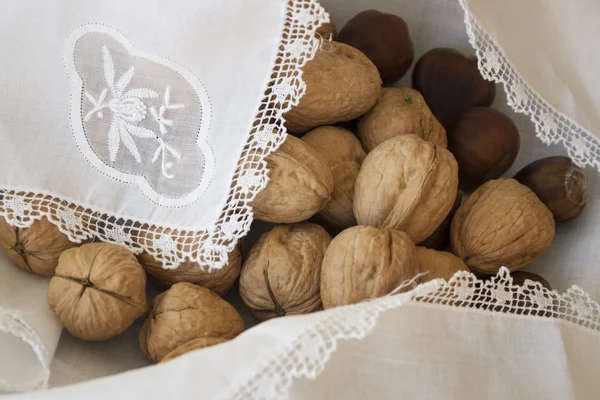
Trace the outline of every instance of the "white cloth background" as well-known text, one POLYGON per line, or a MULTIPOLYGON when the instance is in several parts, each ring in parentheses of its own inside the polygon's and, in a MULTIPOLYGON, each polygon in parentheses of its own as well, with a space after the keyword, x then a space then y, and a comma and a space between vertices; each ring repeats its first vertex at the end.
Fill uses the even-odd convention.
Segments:
POLYGON ((49 278, 36 276, 15 267, 3 252, 0 256, 0 393, 7 388, 29 390, 43 383, 47 378, 49 371, 49 365, 55 351, 62 329, 54 314, 48 308, 46 302, 46 292, 49 278), (2 324, 8 321, 3 313, 10 313, 14 316, 19 317, 32 329, 34 334, 28 338, 32 342, 28 343, 8 332, 2 324), (35 345, 42 354, 41 360, 33 349, 35 345))
MULTIPOLYGON (((361 399, 366 398, 515 398, 598 399, 600 392, 597 378, 600 364, 598 323, 600 308, 583 297, 573 297, 568 308, 562 308, 573 320, 521 316, 411 302, 402 306, 405 295, 393 301, 396 308, 381 311, 382 304, 393 300, 383 299, 359 307, 341 308, 302 317, 288 317, 261 324, 230 342, 187 355, 169 363, 48 391, 13 397, 18 399, 113 398, 182 398, 317 398, 361 399), (283 366, 273 360, 286 360, 283 366)), ((585 113, 577 104, 600 92, 591 90, 579 91, 574 83, 594 74, 596 58, 589 50, 595 45, 593 35, 578 42, 569 38, 580 38, 579 24, 599 13, 592 2, 580 2, 574 7, 564 8, 560 1, 494 3, 484 0, 468 0, 468 5, 485 28, 489 27, 510 58, 520 45, 520 41, 502 40, 520 36, 516 26, 505 22, 521 10, 539 23, 524 27, 523 44, 533 46, 514 60, 519 72, 534 68, 537 92, 563 90, 552 105, 565 113, 574 110, 585 113), (552 61, 572 53, 588 58, 567 69, 552 68, 552 61), (536 43, 544 43, 549 38, 563 38, 547 45, 540 44, 545 50, 537 53, 536 43), (591 75, 578 73, 585 67, 591 75)), ((578 219, 557 225, 557 235, 551 248, 527 269, 541 274, 561 293, 574 284, 580 286, 596 300, 600 299, 600 274, 597 245, 600 219, 600 177, 596 170, 586 168, 589 188, 587 209, 578 219)), ((428 0, 419 2, 395 0, 323 0, 338 27, 362 9, 373 8, 398 14, 407 20, 415 45, 417 57, 432 47, 449 46, 473 54, 465 29, 463 12, 457 0, 428 0)), ((146 363, 138 350, 135 332, 130 331, 124 336, 106 344, 87 344, 65 335, 59 345, 53 367, 57 386, 115 373, 146 363)), ((529 162, 548 155, 565 154, 567 150, 557 145, 546 147, 536 136, 536 127, 527 115, 512 113, 503 90, 499 90, 494 106, 508 113, 520 128, 522 143, 520 154, 507 176, 511 176, 529 162)), ((529 94, 509 86, 509 101, 521 112, 532 111, 526 106, 540 104, 529 94), (515 102, 515 93, 526 93, 519 102, 515 102)), ((585 138, 569 150, 586 148, 592 132, 600 132, 582 113, 581 125, 590 128, 588 134, 576 129, 562 133, 585 138)), ((547 141, 552 130, 538 124, 537 131, 547 141)), ((594 82, 586 79, 584 87, 593 88, 594 82)))

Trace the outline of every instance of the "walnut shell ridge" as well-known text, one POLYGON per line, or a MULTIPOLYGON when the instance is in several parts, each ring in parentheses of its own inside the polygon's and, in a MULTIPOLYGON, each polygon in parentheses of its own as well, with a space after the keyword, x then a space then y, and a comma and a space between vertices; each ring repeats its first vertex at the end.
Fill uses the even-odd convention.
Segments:
POLYGON ((13 263, 22 269, 40 275, 49 276, 53 275, 58 264, 59 257, 63 251, 79 245, 69 241, 69 238, 45 217, 33 222, 31 226, 24 228, 15 227, 8 224, 4 218, 0 217, 0 244, 13 263))
POLYGON ((443 251, 438 251, 419 246, 416 246, 416 253, 419 264, 420 272, 427 272, 428 273, 421 278, 421 282, 426 282, 435 279, 441 278, 447 281, 458 271, 469 271, 469 270, 465 263, 458 257, 451 253, 443 251))
POLYGON ((456 212, 451 227, 451 239, 453 252, 467 264, 469 268, 476 272, 486 274, 496 274, 503 265, 513 272, 529 264, 550 246, 555 233, 555 223, 551 212, 529 188, 512 179, 498 179, 489 181, 477 189, 456 212))
POLYGON ((255 317, 261 320, 288 315, 306 314, 322 308, 320 293, 321 264, 326 250, 331 240, 330 236, 321 226, 305 222, 291 225, 281 225, 262 235, 251 251, 240 275, 240 294, 243 301, 255 317))
POLYGON ((146 274, 132 253, 122 246, 104 243, 92 243, 64 251, 61 255, 54 275, 50 281, 47 293, 47 301, 50 308, 58 317, 62 325, 73 335, 84 340, 101 341, 111 338, 125 331, 133 322, 147 312, 146 295, 146 274))
POLYGON ((331 126, 323 126, 309 132, 301 138, 311 146, 327 160, 332 172, 334 180, 334 186, 331 199, 323 209, 315 215, 314 220, 322 225, 331 232, 338 232, 357 224, 353 209, 354 190, 357 176, 366 154, 362 148, 360 142, 353 133, 344 129, 331 126))
POLYGON ((140 330, 139 336, 140 348, 147 357, 156 362, 160 361, 168 354, 179 347, 195 339, 200 338, 232 339, 244 330, 244 323, 241 317, 233 307, 219 296, 207 288, 186 282, 182 282, 173 285, 170 289, 155 297, 152 302, 151 309, 140 330))
POLYGON ((395 136, 412 134, 446 149, 448 143, 445 130, 432 113, 421 94, 414 89, 403 87, 399 88, 382 88, 379 98, 375 106, 359 119, 357 127, 357 134, 367 153, 386 140, 395 136))
POLYGON ((377 102, 382 83, 379 73, 375 65, 360 51, 350 46, 333 41, 324 41, 313 59, 307 62, 303 69, 302 78, 306 85, 306 91, 297 105, 284 115, 288 129, 296 133, 303 133, 316 127, 354 119, 368 111, 377 102))
POLYGON ((367 226, 357 226, 345 230, 333 239, 327 250, 323 261, 321 275, 321 298, 325 309, 342 305, 352 304, 389 294, 404 282, 413 278, 417 273, 418 265, 414 243, 406 233, 392 230, 367 226))
POLYGON ((417 244, 431 235, 448 215, 456 198, 458 183, 458 165, 449 151, 430 142, 425 141, 414 135, 400 135, 387 140, 370 152, 365 159, 357 178, 354 199, 354 213, 359 224, 381 227, 406 232, 417 244))
POLYGON ((293 223, 306 220, 324 208, 330 200, 334 187, 334 179, 328 162, 314 149, 303 141, 289 134, 284 143, 266 159, 270 179, 266 186, 255 198, 252 203, 255 218, 262 221, 276 223, 293 223))
POLYGON ((198 338, 184 344, 180 346, 166 355, 160 362, 161 363, 167 362, 180 356, 191 352, 197 350, 212 346, 223 343, 228 341, 228 339, 222 338, 212 337, 207 338, 198 338))

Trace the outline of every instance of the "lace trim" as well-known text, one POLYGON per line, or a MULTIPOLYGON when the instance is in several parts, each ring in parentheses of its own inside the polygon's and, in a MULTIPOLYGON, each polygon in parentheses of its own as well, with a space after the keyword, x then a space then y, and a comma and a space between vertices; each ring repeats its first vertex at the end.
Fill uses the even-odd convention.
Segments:
POLYGON ((10 334, 22 340, 30 346, 37 357, 42 367, 42 371, 39 377, 28 384, 24 385, 13 385, 0 377, 0 393, 21 392, 46 388, 48 384, 50 373, 50 361, 43 344, 41 340, 37 334, 22 317, 19 312, 12 310, 4 309, 0 306, 0 331, 6 333, 10 334))
POLYGON ((488 281, 481 281, 469 272, 459 271, 448 282, 438 279, 419 286, 410 292, 321 312, 321 317, 288 345, 265 358, 257 370, 220 395, 218 399, 257 399, 266 400, 287 398, 294 378, 316 379, 336 349, 339 340, 364 339, 374 327, 381 313, 401 306, 410 302, 435 304, 441 307, 453 307, 474 308, 473 312, 496 313, 508 313, 523 317, 536 316, 562 320, 600 333, 600 306, 581 289, 574 286, 561 295, 555 291, 550 291, 537 282, 528 281, 522 286, 515 286, 507 268, 502 268, 497 276, 488 281))
POLYGON ((301 69, 315 54, 320 44, 315 34, 318 27, 329 20, 329 16, 316 0, 290 0, 287 5, 285 22, 278 53, 265 93, 250 131, 248 140, 239 160, 225 207, 212 229, 190 230, 154 225, 150 222, 122 216, 105 211, 97 210, 48 194, 6 189, 0 189, 0 214, 9 224, 20 227, 29 227, 35 220, 45 217, 54 224, 74 242, 80 242, 93 238, 122 245, 137 253, 144 251, 161 260, 164 268, 175 268, 184 261, 192 260, 209 269, 220 269, 226 264, 228 255, 234 248, 238 240, 246 235, 250 228, 253 213, 250 203, 266 185, 269 178, 265 158, 279 147, 287 135, 283 115, 299 102, 306 89, 301 69))
POLYGON ((497 42, 480 26, 476 18, 471 12, 467 0, 459 0, 465 14, 465 22, 470 43, 476 52, 479 68, 484 78, 502 84, 507 95, 507 103, 515 112, 528 115, 533 123, 538 138, 548 145, 561 142, 575 163, 582 167, 588 166, 595 167, 600 171, 600 140, 589 132, 577 122, 562 113, 551 105, 538 93, 526 83, 513 66, 511 62, 497 42))

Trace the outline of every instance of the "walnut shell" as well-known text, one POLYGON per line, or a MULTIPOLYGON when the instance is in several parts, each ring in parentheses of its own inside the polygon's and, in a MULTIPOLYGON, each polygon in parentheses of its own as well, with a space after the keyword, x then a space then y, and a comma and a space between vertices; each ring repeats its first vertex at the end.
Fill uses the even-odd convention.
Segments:
POLYGON ((365 226, 357 226, 345 230, 333 239, 326 252, 323 262, 321 276, 321 298, 325 309, 337 306, 356 303, 369 299, 383 296, 390 293, 405 281, 412 279, 417 272, 418 265, 414 243, 406 233, 392 230, 365 226))
POLYGON ((198 338, 180 346, 163 357, 160 363, 166 362, 176 358, 182 355, 190 352, 208 347, 226 342, 229 339, 213 337, 207 338, 198 338))
POLYGON ((302 133, 321 125, 331 125, 335 123, 354 119, 368 111, 376 102, 380 91, 382 82, 376 67, 362 52, 350 46, 333 41, 324 41, 313 59, 304 66, 302 78, 306 84, 306 92, 298 104, 285 114, 286 125, 291 132, 302 133))
POLYGON ((442 251, 438 251, 419 246, 416 246, 416 253, 420 268, 420 272, 429 272, 421 278, 421 282, 426 282, 435 279, 441 278, 447 281, 458 271, 470 271, 466 265, 462 260, 451 253, 442 251))
POLYGON ((455 213, 462 203, 464 192, 459 189, 454 203, 449 213, 440 225, 427 239, 419 243, 420 246, 440 251, 444 251, 448 249, 450 245, 450 233, 451 223, 455 213))
POLYGON ((458 181, 458 169, 456 161, 450 152, 430 142, 425 141, 414 135, 400 135, 387 140, 368 154, 364 161, 356 181, 354 201, 354 212, 359 224, 377 226, 406 232, 417 243, 423 241, 436 230, 450 211, 456 197, 458 181))
POLYGON ((85 340, 101 341, 109 339, 125 331, 133 322, 147 311, 145 290, 146 286, 146 275, 133 254, 122 246, 104 243, 92 243, 64 251, 61 255, 54 275, 50 281, 47 293, 47 301, 50 308, 58 317, 61 323, 72 335, 85 340))
POLYGON ((490 180, 476 190, 457 211, 452 222, 451 237, 453 252, 465 262, 469 268, 479 273, 494 274, 504 265, 511 271, 520 269, 532 262, 538 255, 549 247, 555 234, 555 224, 552 214, 548 209, 530 189, 513 179, 490 180))
POLYGON ((20 228, 9 225, 4 218, 0 217, 0 244, 8 256, 19 268, 39 275, 52 276, 56 268, 61 253, 67 249, 78 246, 70 241, 66 235, 59 231, 58 227, 44 217, 39 220, 34 221, 30 227, 24 228, 20 228))
POLYGON ((175 269, 166 269, 162 267, 162 263, 146 252, 138 256, 138 259, 144 269, 149 275, 157 280, 160 284, 168 286, 181 282, 188 282, 203 286, 213 291, 223 297, 229 291, 236 281, 240 273, 242 259, 240 246, 236 246, 233 251, 229 253, 227 264, 221 269, 214 269, 209 271, 198 263, 189 261, 182 263, 175 269))
POLYGON ((334 185, 334 179, 328 162, 308 144, 297 138, 289 135, 284 143, 266 159, 269 172, 270 179, 266 187, 257 195, 252 203, 255 218, 262 221, 276 223, 293 223, 306 220, 324 208, 330 200, 334 185))
POLYGON ((261 320, 288 315, 305 314, 321 309, 320 286, 321 265, 326 250, 331 240, 329 234, 319 225, 306 222, 292 225, 281 225, 262 235, 251 251, 243 267, 240 279, 240 294, 243 301, 255 317, 261 320))
POLYGON ((153 299, 150 312, 140 329, 139 340, 141 349, 145 355, 157 363, 172 351, 196 338, 207 338, 230 339, 241 333, 244 329, 244 323, 241 317, 232 306, 212 291, 204 287, 185 282, 181 282, 173 285, 170 289, 157 296, 153 299))
POLYGON ((447 147, 446 131, 431 112, 420 93, 410 88, 383 88, 380 93, 380 97, 374 107, 359 119, 357 127, 357 135, 366 151, 369 152, 386 140, 397 135, 413 134, 444 148, 447 147))
POLYGON ((323 126, 308 132, 302 139, 322 155, 329 162, 334 180, 334 187, 331 198, 324 209, 315 215, 315 221, 321 224, 327 229, 333 232, 337 232, 357 224, 353 211, 353 201, 356 178, 366 154, 362 148, 359 140, 350 131, 332 126, 323 126))

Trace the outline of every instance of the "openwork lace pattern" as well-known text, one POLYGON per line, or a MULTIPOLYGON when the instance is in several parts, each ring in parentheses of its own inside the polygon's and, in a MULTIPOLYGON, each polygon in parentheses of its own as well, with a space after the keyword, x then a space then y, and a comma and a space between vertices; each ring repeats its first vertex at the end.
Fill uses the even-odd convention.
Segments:
POLYGON ((12 225, 19 227, 29 227, 35 220, 45 217, 54 224, 73 241, 78 242, 94 239, 123 245, 136 253, 147 252, 161 261, 166 268, 174 268, 186 260, 196 261, 206 269, 222 268, 238 240, 246 235, 252 222, 252 200, 266 185, 269 178, 265 158, 279 147, 287 135, 283 115, 299 102, 306 89, 301 68, 314 56, 321 42, 314 36, 318 27, 329 20, 329 16, 316 0, 289 0, 286 10, 286 18, 278 52, 268 84, 232 181, 229 195, 219 218, 211 229, 201 230, 184 230, 171 226, 157 226, 151 222, 120 216, 105 210, 96 210, 50 194, 0 189, 0 214, 12 225))
POLYGON ((579 124, 562 113, 552 106, 524 81, 496 41, 482 28, 470 10, 468 0, 459 0, 465 12, 465 22, 470 43, 475 50, 478 60, 479 69, 485 78, 498 83, 502 83, 507 96, 508 105, 516 112, 528 115, 535 126, 536 135, 547 145, 561 143, 566 149, 570 157, 581 167, 588 166, 594 167, 600 170, 600 143, 598 139, 579 124))
POLYGON ((0 331, 14 336, 21 339, 31 347, 41 365, 41 372, 38 378, 25 385, 17 385, 0 378, 0 393, 22 392, 39 389, 46 388, 48 384, 50 373, 50 361, 41 340, 37 334, 22 317, 19 312, 0 307, 0 331))
POLYGON ((411 291, 349 306, 340 307, 322 312, 319 319, 296 337, 292 342, 269 355, 252 375, 241 378, 236 385, 220 395, 220 399, 266 400, 287 398, 293 380, 301 377, 315 379, 336 350, 339 340, 364 339, 375 326, 379 316, 385 311, 399 307, 410 302, 432 303, 444 306, 471 308, 480 312, 512 314, 522 318, 534 316, 559 319, 600 333, 600 306, 581 289, 574 286, 563 294, 545 289, 539 282, 528 281, 522 286, 514 285, 508 269, 502 268, 497 276, 488 281, 479 280, 469 272, 459 271, 448 282, 439 279, 420 285, 411 291))

